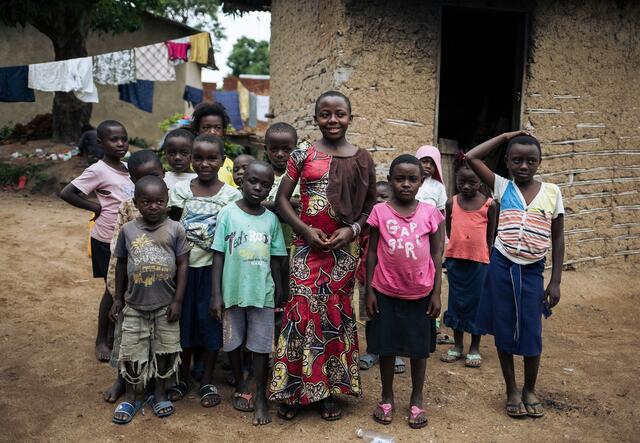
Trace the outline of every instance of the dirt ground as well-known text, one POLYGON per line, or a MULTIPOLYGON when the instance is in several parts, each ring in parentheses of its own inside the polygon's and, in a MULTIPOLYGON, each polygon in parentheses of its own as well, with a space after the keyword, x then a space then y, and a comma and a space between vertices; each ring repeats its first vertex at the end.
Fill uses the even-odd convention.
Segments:
POLYGON ((177 404, 174 416, 158 420, 149 409, 125 427, 111 424, 113 405, 103 402, 101 394, 114 378, 114 369, 94 359, 93 344, 101 281, 90 278, 91 270, 86 251, 88 214, 70 207, 54 196, 35 196, 26 192, 0 192, 1 246, 0 271, 0 391, 0 441, 114 441, 152 438, 161 441, 247 440, 280 441, 356 441, 355 431, 359 426, 395 435, 399 441, 558 441, 638 441, 640 428, 638 348, 640 341, 640 274, 637 269, 590 269, 564 273, 563 297, 553 316, 544 322, 544 351, 537 390, 547 409, 544 419, 511 420, 503 413, 504 395, 497 357, 490 338, 483 341, 484 366, 479 370, 465 368, 462 363, 446 364, 433 357, 429 362, 426 396, 431 425, 419 431, 410 430, 405 421, 410 382, 409 373, 396 377, 397 414, 393 424, 386 427, 375 424, 370 417, 380 391, 378 368, 362 373, 365 392, 364 399, 343 398, 343 420, 325 423, 315 410, 304 411, 291 423, 274 418, 273 424, 259 428, 251 426, 249 415, 235 411, 230 404, 231 390, 220 371, 215 375, 224 403, 210 410, 200 407, 194 392, 177 404))

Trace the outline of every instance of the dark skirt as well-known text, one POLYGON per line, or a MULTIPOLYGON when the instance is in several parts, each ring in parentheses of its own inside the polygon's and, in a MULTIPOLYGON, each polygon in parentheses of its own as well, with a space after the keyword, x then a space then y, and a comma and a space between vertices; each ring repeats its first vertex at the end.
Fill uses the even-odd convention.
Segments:
POLYGON ((189 267, 187 284, 183 301, 180 322, 181 347, 185 349, 198 346, 211 351, 218 351, 223 345, 222 325, 208 313, 211 298, 212 278, 212 266, 203 267, 189 267))
POLYGON ((93 277, 96 278, 102 278, 106 279, 111 252, 110 251, 110 243, 100 241, 92 237, 90 240, 93 277))
POLYGON ((367 324, 367 352, 373 354, 384 356, 399 356, 417 359, 428 358, 430 353, 434 352, 436 348, 436 321, 426 314, 430 297, 425 297, 415 300, 406 300, 388 296, 374 290, 377 300, 379 312, 373 316, 367 324))
POLYGON ((480 334, 475 322, 478 306, 487 271, 487 264, 469 260, 451 258, 447 258, 444 264, 447 270, 448 284, 449 288, 448 299, 448 308, 444 315, 444 324, 456 331, 461 331, 476 335, 480 334))
POLYGON ((476 318, 476 324, 481 333, 494 335, 496 348, 500 351, 511 354, 526 356, 539 356, 542 351, 542 316, 544 304, 544 285, 543 276, 545 259, 528 265, 519 265, 511 261, 494 248, 492 253, 484 288, 480 301, 476 318))

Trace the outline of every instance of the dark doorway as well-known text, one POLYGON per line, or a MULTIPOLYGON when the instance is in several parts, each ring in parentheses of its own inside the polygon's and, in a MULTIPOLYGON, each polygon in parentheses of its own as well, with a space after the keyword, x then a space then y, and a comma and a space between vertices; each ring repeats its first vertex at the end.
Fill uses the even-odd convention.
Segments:
MULTIPOLYGON (((438 122, 437 135, 440 145, 456 146, 464 151, 502 132, 518 129, 520 125, 521 102, 526 26, 526 13, 444 7, 442 13, 442 22, 438 122)), ((490 167, 505 177, 506 172, 503 160, 503 154, 499 152, 487 161, 490 167)))

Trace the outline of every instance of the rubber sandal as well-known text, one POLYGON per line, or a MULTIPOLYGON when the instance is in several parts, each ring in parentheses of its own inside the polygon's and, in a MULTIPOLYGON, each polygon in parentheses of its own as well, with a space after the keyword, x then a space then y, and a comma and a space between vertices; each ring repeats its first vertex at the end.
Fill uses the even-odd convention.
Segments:
POLYGON ((298 414, 299 410, 298 406, 289 405, 284 403, 279 406, 277 413, 278 417, 284 420, 289 421, 294 419, 298 414))
POLYGON ((505 406, 506 413, 509 417, 514 418, 521 418, 525 416, 527 416, 526 407, 525 407, 525 411, 522 411, 522 410, 521 406, 525 406, 523 402, 519 402, 521 403, 506 403, 506 408, 505 406))
POLYGON ((447 363, 451 363, 461 359, 464 358, 464 354, 452 348, 451 348, 447 350, 447 352, 441 355, 440 358, 441 361, 447 363))
POLYGON ((173 414, 175 410, 173 404, 170 400, 161 401, 153 404, 153 411, 156 416, 160 418, 169 416, 173 414), (168 411, 161 412, 162 409, 168 409, 168 411))
POLYGON ((436 343, 440 345, 441 344, 455 344, 455 340, 450 336, 447 334, 440 332, 437 333, 436 343))
POLYGON ((326 398, 320 402, 320 406, 321 418, 327 421, 334 421, 342 419, 342 411, 337 408, 337 405, 333 399, 330 397, 326 398))
POLYGON ((394 373, 397 374, 401 374, 405 372, 406 370, 406 365, 404 361, 399 357, 395 357, 394 368, 394 373))
POLYGON ((375 412, 374 410, 373 418, 375 422, 385 425, 391 424, 393 417, 393 405, 389 403, 378 403, 375 412), (379 418, 376 414, 377 411, 382 411, 384 419, 379 418))
POLYGON ((526 413, 529 417, 536 418, 540 418, 544 416, 545 415, 544 410, 541 411, 536 413, 535 411, 535 407, 539 406, 543 406, 541 402, 528 403, 524 402, 523 403, 527 412, 526 413))
POLYGON ((409 426, 413 429, 419 429, 425 427, 428 423, 428 419, 425 410, 421 408, 414 405, 410 409, 410 414, 408 422, 409 426), (425 420, 421 422, 416 422, 416 419, 422 415, 424 416, 425 420))
POLYGON ((177 384, 168 388, 166 392, 168 397, 170 401, 178 401, 183 399, 189 391, 189 386, 183 381, 179 381, 177 384))
POLYGON ((200 402, 203 407, 213 407, 218 405, 222 401, 218 393, 216 386, 209 384, 202 386, 199 390, 200 402), (209 397, 213 397, 213 403, 206 405, 202 403, 204 399, 209 397))
POLYGON ((141 400, 136 400, 134 404, 127 402, 122 402, 118 404, 114 411, 112 415, 112 419, 113 423, 120 424, 127 424, 132 421, 137 412, 140 410, 143 404, 141 400), (127 415, 125 419, 116 418, 116 413, 123 413, 127 415))
POLYGON ((482 362, 482 358, 480 354, 476 353, 474 354, 467 354, 465 361, 465 366, 471 368, 480 368, 482 362))
POLYGON ((379 358, 378 356, 373 354, 366 353, 360 357, 359 362, 359 369, 363 370, 367 370, 372 368, 378 360, 379 358))
POLYGON ((234 409, 244 412, 253 412, 255 408, 253 402, 253 398, 252 393, 246 393, 234 392, 232 402, 234 409), (246 402, 247 406, 243 407, 239 406, 239 400, 243 398, 246 402))

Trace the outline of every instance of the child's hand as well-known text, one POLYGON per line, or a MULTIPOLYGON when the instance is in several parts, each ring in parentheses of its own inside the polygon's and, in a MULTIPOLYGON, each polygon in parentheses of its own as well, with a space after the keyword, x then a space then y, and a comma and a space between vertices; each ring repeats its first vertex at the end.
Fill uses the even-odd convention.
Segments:
POLYGON ((366 309, 368 317, 371 318, 377 314, 379 313, 379 311, 377 303, 377 299, 374 295, 373 290, 369 290, 366 300, 366 309))
POLYGON ((174 301, 169 306, 166 312, 166 316, 168 321, 170 322, 174 322, 179 320, 181 316, 181 304, 174 301))
POLYGON ((326 250, 330 249, 331 245, 326 235, 322 230, 312 227, 308 227, 303 236, 306 243, 314 249, 319 250, 326 250))
POLYGON ((550 282, 547 287, 544 294, 544 298, 548 305, 550 309, 557 305, 560 300, 561 294, 560 289, 560 285, 557 283, 550 282))
POLYGON ((109 312, 108 317, 113 323, 117 323, 117 318, 121 311, 123 307, 123 303, 120 299, 116 298, 113 302, 112 306, 109 312))
POLYGON ((101 212, 101 208, 98 204, 98 209, 93 211, 94 215, 92 219, 89 221, 94 221, 100 216, 101 212))
POLYGON ((211 317, 219 321, 220 322, 222 322, 222 318, 223 306, 222 299, 218 297, 212 297, 209 307, 209 313, 211 317))
POLYGON ((335 250, 340 249, 344 247, 354 240, 354 235, 353 230, 349 227, 344 227, 336 230, 331 236, 328 241, 329 241, 331 249, 335 250))
POLYGON ((433 319, 437 319, 440 314, 441 310, 441 302, 439 294, 431 294, 426 314, 433 319))
POLYGON ((523 129, 523 130, 514 131, 512 132, 508 132, 504 133, 505 136, 507 140, 508 141, 512 139, 517 136, 522 135, 530 135, 532 134, 528 131, 523 129))

